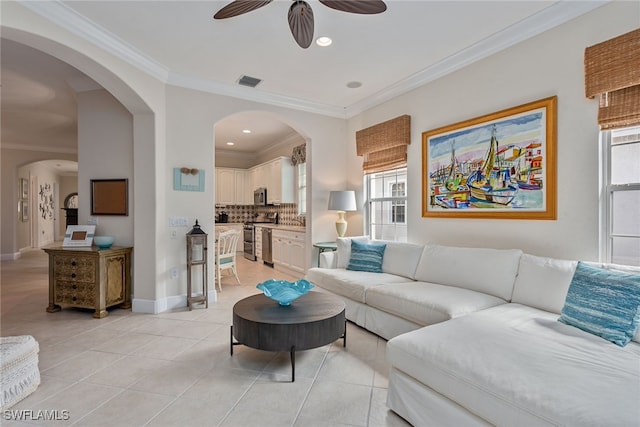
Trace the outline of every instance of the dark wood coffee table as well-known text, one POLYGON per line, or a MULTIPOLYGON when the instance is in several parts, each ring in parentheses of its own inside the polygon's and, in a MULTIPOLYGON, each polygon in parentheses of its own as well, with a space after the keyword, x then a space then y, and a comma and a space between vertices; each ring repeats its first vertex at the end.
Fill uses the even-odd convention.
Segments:
POLYGON ((295 352, 319 347, 333 342, 340 338, 344 339, 343 344, 346 348, 346 323, 344 302, 339 298, 330 294, 312 291, 295 300, 290 306, 282 306, 262 294, 251 296, 237 302, 233 308, 233 322, 230 333, 230 353, 233 357, 233 346, 242 344, 257 349, 269 351, 290 351, 292 374, 291 382, 295 381, 295 352))

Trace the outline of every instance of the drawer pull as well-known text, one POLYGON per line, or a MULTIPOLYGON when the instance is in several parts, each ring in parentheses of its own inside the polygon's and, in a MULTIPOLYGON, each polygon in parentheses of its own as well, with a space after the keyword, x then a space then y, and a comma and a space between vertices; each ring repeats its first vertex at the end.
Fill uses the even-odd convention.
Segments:
POLYGON ((71 275, 72 278, 75 278, 76 276, 75 272, 74 274, 73 272, 71 275))
POLYGON ((71 264, 72 266, 76 266, 77 265, 76 261, 72 261, 71 264))
POLYGON ((76 295, 75 297, 74 295, 72 298, 73 301, 76 301, 77 299, 76 295))
POLYGON ((77 285, 73 285, 72 288, 72 289, 76 290, 77 289, 77 285))

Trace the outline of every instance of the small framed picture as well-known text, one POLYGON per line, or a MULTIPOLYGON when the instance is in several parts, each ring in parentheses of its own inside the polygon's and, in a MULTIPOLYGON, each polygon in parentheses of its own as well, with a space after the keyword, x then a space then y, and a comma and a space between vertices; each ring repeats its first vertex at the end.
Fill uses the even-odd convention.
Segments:
POLYGON ((91 215, 117 215, 128 216, 128 179, 91 179, 91 215))
POLYGON ((92 243, 95 232, 95 225, 69 225, 66 230, 63 243, 63 247, 88 247, 92 246, 92 243))
POLYGON ((29 181, 26 179, 20 179, 20 198, 24 200, 24 199, 28 199, 29 195, 29 181))

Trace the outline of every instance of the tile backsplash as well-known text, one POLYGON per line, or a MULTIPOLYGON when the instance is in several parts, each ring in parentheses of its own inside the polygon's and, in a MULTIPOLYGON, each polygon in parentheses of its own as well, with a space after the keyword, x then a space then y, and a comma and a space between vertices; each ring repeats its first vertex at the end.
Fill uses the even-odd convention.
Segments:
POLYGON ((219 213, 224 212, 228 214, 228 223, 241 223, 252 220, 256 215, 266 213, 279 213, 279 223, 285 225, 301 225, 304 221, 304 216, 298 216, 297 209, 297 204, 293 203, 291 204, 286 204, 267 206, 239 205, 228 205, 224 207, 216 207, 215 212, 216 218, 219 213))

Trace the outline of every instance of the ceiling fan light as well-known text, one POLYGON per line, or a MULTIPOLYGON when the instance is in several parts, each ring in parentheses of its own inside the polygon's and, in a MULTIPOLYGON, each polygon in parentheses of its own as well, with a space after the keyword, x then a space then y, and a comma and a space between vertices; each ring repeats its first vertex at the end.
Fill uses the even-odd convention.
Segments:
POLYGON ((330 46, 332 43, 332 39, 328 37, 324 36, 321 36, 323 37, 319 37, 316 41, 316 43, 318 46, 325 47, 330 46))

